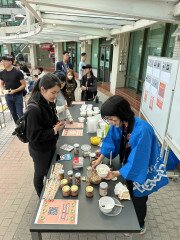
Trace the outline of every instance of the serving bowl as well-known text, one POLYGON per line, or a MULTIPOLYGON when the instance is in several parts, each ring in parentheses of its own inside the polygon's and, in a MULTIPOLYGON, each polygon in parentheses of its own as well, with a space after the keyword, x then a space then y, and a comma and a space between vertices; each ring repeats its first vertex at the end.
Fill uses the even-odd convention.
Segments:
POLYGON ((111 170, 110 169, 106 164, 99 164, 96 168, 96 169, 98 176, 102 177, 100 178, 104 178, 109 174, 107 173, 111 170))
POLYGON ((110 213, 113 209, 115 205, 115 202, 113 198, 108 196, 103 196, 105 197, 101 197, 99 200, 99 206, 100 210, 104 213, 110 213))
POLYGON ((78 119, 80 123, 84 123, 85 119, 84 117, 78 117, 78 119))

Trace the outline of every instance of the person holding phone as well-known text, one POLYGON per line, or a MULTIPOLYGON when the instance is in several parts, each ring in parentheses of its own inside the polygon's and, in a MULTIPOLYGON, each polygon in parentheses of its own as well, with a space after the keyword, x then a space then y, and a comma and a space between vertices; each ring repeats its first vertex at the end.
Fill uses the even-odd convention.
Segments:
POLYGON ((43 178, 47 175, 53 156, 55 152, 57 140, 59 135, 58 132, 63 129, 65 124, 64 121, 59 121, 56 114, 55 101, 59 92, 61 87, 60 81, 54 74, 48 73, 36 82, 34 87, 30 98, 28 104, 28 109, 26 130, 26 134, 29 141, 29 153, 33 160, 34 164, 34 185, 38 196, 40 197, 43 187, 43 178))

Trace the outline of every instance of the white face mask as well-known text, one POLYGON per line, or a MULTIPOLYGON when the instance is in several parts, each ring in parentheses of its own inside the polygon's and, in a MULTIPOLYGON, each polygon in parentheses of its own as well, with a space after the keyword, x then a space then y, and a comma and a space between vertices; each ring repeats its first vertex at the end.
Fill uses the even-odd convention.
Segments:
POLYGON ((71 80, 73 79, 73 76, 68 76, 68 79, 71 80))

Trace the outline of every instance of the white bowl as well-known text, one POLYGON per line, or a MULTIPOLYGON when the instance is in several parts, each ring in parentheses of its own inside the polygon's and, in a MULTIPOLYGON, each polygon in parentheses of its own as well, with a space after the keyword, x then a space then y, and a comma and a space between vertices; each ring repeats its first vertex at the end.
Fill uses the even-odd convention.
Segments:
POLYGON ((84 123, 85 119, 84 117, 79 117, 78 119, 80 123, 84 123))
POLYGON ((100 110, 99 109, 99 107, 93 107, 94 111, 100 110))
POLYGON ((110 170, 110 168, 105 164, 99 164, 96 168, 96 169, 98 176, 103 177, 101 178, 105 178, 108 174, 108 173, 110 170))
POLYGON ((93 115, 93 111, 87 111, 87 116, 89 117, 93 115))
POLYGON ((98 115, 100 112, 100 110, 94 110, 93 115, 98 115))
POLYGON ((82 112, 80 112, 81 117, 85 117, 86 116, 86 112, 84 111, 82 112))
POLYGON ((108 196, 103 196, 105 197, 101 197, 99 200, 99 206, 100 210, 104 213, 110 213, 113 209, 115 205, 115 202, 113 198, 108 196))

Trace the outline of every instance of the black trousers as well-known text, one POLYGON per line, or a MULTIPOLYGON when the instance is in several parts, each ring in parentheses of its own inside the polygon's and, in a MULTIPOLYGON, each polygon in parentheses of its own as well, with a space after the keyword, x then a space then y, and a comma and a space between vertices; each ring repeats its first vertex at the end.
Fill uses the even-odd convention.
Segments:
POLYGON ((145 219, 147 211, 147 204, 148 196, 140 197, 135 197, 133 194, 133 182, 129 180, 127 180, 127 186, 130 193, 131 198, 133 202, 136 213, 140 226, 140 228, 141 226, 142 228, 145 223, 145 219))
POLYGON ((43 182, 44 176, 48 175, 47 174, 52 161, 53 156, 55 152, 55 148, 54 147, 51 151, 43 152, 35 150, 29 146, 29 152, 31 157, 32 157, 34 164, 34 186, 38 196, 40 197, 43 187, 43 182))

